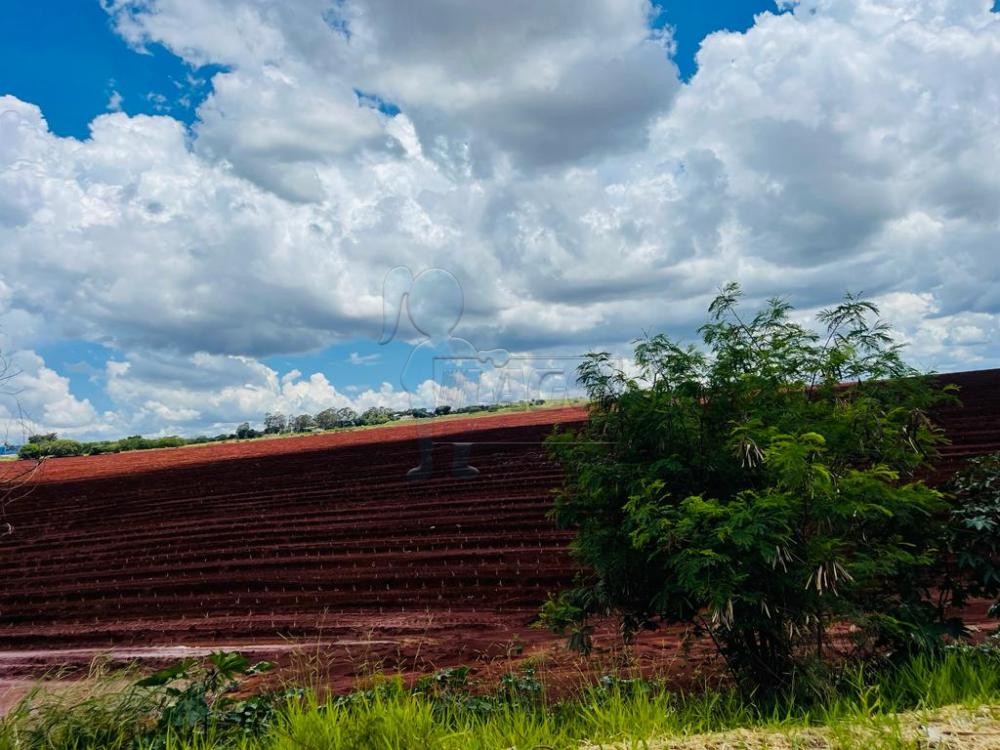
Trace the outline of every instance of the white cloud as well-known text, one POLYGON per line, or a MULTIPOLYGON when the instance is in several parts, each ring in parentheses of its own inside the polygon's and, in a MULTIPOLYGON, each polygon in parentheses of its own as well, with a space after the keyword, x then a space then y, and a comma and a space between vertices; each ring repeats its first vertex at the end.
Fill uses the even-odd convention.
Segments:
POLYGON ((55 431, 67 436, 100 431, 102 418, 87 399, 79 400, 71 394, 69 380, 45 365, 43 359, 32 351, 26 350, 13 353, 7 358, 10 368, 7 373, 16 376, 0 385, 0 432, 5 440, 20 441, 29 433, 55 431))
MULTIPOLYGON (((864 290, 882 300, 920 361, 940 369, 998 364, 996 242, 1000 232, 1000 78, 1000 21, 987 0, 807 0, 780 17, 764 13, 746 34, 719 32, 705 40, 691 85, 680 86, 665 52, 670 40, 649 32, 646 0, 494 4, 437 1, 409 5, 372 0, 277 3, 230 0, 113 0, 107 3, 120 33, 134 45, 160 40, 192 62, 226 64, 192 131, 170 118, 102 114, 85 142, 53 136, 38 108, 9 96, 0 98, 0 324, 6 348, 30 350, 48 339, 83 339, 111 344, 126 353, 121 365, 108 365, 108 392, 124 422, 153 430, 180 424, 224 424, 276 408, 292 412, 347 396, 320 374, 282 378, 258 359, 379 333, 382 277, 394 265, 446 267, 463 283, 467 309, 458 333, 482 347, 575 352, 592 345, 620 348, 643 328, 689 334, 718 284, 741 279, 752 298, 785 293, 806 310, 833 302, 845 289, 864 290), (403 113, 392 118, 359 101, 355 89, 398 104, 403 113)), ((39 384, 69 426, 86 408, 39 384)), ((399 398, 395 391, 370 391, 347 400, 399 398)))
MULTIPOLYGON (((358 112, 353 88, 399 104, 416 123, 425 151, 454 173, 487 174, 497 146, 523 165, 559 163, 642 145, 650 118, 666 107, 679 86, 675 67, 668 61, 669 37, 650 31, 648 22, 654 10, 648 0, 512 0, 499 4, 444 0, 405 3, 371 0, 259 4, 236 0, 112 0, 108 5, 119 31, 135 44, 159 40, 193 63, 213 62, 236 67, 236 74, 217 77, 217 92, 204 107, 210 118, 200 129, 220 143, 247 138, 245 131, 228 127, 239 114, 269 149, 282 147, 288 135, 308 136, 288 143, 290 150, 324 148, 345 150, 377 134, 370 124, 371 113, 358 112)), ((318 197, 314 189, 300 195, 318 197)))

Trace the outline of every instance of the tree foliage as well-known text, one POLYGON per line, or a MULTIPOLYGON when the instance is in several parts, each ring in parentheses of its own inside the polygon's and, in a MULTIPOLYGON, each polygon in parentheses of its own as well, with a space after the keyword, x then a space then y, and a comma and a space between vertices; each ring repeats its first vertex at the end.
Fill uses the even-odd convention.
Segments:
MULTIPOLYGON (((956 604, 963 604, 968 597, 997 599, 1000 594, 1000 452, 971 459, 954 477, 949 488, 953 492, 955 501, 951 516, 953 521, 950 533, 949 546, 952 578, 947 589, 955 591, 956 604)), ((1000 614, 1000 602, 991 609, 992 615, 1000 614)))
POLYGON ((355 410, 349 407, 343 407, 337 410, 337 422, 336 426, 343 427, 347 427, 355 425, 358 421, 359 417, 355 410))
POLYGON ((391 410, 385 407, 375 406, 364 411, 359 418, 361 424, 366 425, 376 425, 388 423, 393 420, 393 414, 391 410))
POLYGON ((315 416, 315 422, 318 428, 326 430, 332 429, 338 426, 338 421, 337 410, 333 408, 328 408, 318 412, 315 416))
POLYGON ((853 646, 860 650, 908 649, 934 641, 944 632, 943 603, 931 598, 932 575, 945 537, 945 498, 916 477, 944 437, 927 416, 929 408, 950 397, 905 363, 875 305, 854 296, 819 314, 822 334, 795 321, 788 303, 774 298, 749 320, 739 311, 740 288, 732 283, 710 304, 710 319, 700 330, 703 347, 682 346, 664 335, 646 336, 635 342, 634 366, 622 368, 605 352, 589 354, 577 373, 591 400, 590 421, 579 432, 556 434, 549 443, 566 474, 552 514, 560 525, 578 531, 572 548, 583 569, 575 588, 548 602, 542 620, 585 650, 589 645, 589 619, 596 615, 616 615, 627 640, 641 629, 665 623, 692 623, 713 638, 740 683, 755 689, 787 687, 831 655, 830 630, 834 622, 853 625, 853 646))
POLYGON ((287 430, 288 422, 286 415, 276 412, 270 412, 265 415, 264 424, 264 434, 275 434, 283 432, 287 430))
POLYGON ((289 420, 288 429, 293 432, 305 432, 311 430, 316 426, 316 422, 313 416, 307 413, 303 413, 294 417, 289 420))
POLYGON ((59 439, 55 433, 32 435, 27 443, 20 448, 18 454, 20 458, 34 460, 50 458, 86 455, 96 455, 128 451, 179 447, 193 442, 177 436, 168 436, 156 438, 145 438, 140 435, 134 435, 112 441, 81 442, 68 439, 59 439))

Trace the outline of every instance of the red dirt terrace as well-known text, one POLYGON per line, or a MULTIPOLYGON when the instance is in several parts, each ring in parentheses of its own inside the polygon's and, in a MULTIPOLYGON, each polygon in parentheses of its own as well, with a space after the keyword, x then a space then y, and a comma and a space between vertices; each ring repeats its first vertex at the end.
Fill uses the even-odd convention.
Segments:
MULTIPOLYGON (((288 647, 284 639, 364 650, 368 660, 410 659, 430 663, 470 661, 516 638, 538 643, 547 637, 526 627, 549 592, 567 585, 575 568, 565 548, 569 538, 545 517, 560 476, 541 444, 555 424, 572 425, 586 419, 585 409, 576 407, 435 422, 436 475, 425 481, 408 481, 404 473, 420 459, 413 424, 303 437, 48 460, 32 480, 29 494, 9 505, 5 519, 14 531, 0 542, 0 674, 34 669, 57 658, 72 661, 112 646, 126 655, 128 647, 223 646, 277 651, 288 647), (471 463, 481 471, 475 479, 452 479, 449 470, 451 442, 473 442, 471 463)), ((963 406, 938 415, 953 441, 943 455, 942 472, 952 470, 963 458, 1000 449, 1000 370, 942 376, 960 386, 963 406)))

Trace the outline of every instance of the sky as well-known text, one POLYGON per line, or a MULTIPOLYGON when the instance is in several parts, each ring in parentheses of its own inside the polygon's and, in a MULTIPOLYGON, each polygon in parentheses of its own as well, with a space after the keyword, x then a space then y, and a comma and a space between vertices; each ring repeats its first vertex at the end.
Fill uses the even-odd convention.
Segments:
MULTIPOLYGON (((788 297, 806 319, 848 291, 862 291, 879 304, 917 365, 940 371, 1000 367, 1000 242, 1000 17, 992 0, 662 0, 513 0, 503 3, 371 0, 64 0, 14 1, 0 8, 0 347, 21 372, 0 401, 0 429, 16 432, 25 413, 33 428, 83 438, 220 432, 270 411, 313 412, 332 406, 412 406, 428 395, 404 384, 408 359, 430 332, 459 338, 474 350, 505 350, 519 366, 523 395, 557 395, 527 385, 595 347, 626 355, 632 338, 649 329, 692 337, 714 292, 728 280, 740 281, 751 306, 772 295, 788 297), (403 311, 393 340, 379 344, 385 311, 403 311), (449 309, 453 286, 464 298, 449 309)), ((501 378, 453 398, 479 400, 519 391, 501 378)))

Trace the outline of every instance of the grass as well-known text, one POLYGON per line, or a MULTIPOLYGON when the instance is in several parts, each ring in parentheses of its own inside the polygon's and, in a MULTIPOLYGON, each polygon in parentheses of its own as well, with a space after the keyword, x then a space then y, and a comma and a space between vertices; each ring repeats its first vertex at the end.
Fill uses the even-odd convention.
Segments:
POLYGON ((174 730, 156 723, 165 693, 133 689, 97 689, 87 696, 30 696, 0 723, 0 750, 47 748, 169 748, 179 750, 238 747, 242 750, 357 750, 378 749, 477 750, 513 748, 645 748, 649 750, 719 748, 828 748, 835 750, 926 748, 928 735, 943 739, 939 747, 1000 748, 1000 714, 990 707, 1000 705, 1000 654, 968 648, 933 657, 919 657, 870 679, 859 672, 821 702, 755 702, 733 692, 707 691, 690 694, 672 692, 661 685, 629 680, 608 680, 565 701, 549 704, 531 674, 508 675, 494 694, 479 697, 465 690, 462 675, 426 680, 415 689, 406 689, 399 678, 383 678, 367 691, 320 700, 313 693, 302 691, 268 704, 248 723, 245 703, 217 703, 207 719, 178 730, 176 720, 187 714, 173 712, 174 730))

